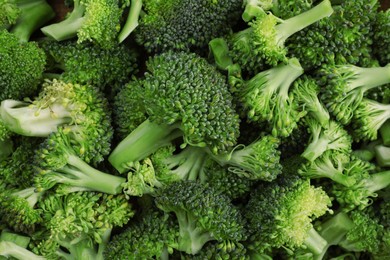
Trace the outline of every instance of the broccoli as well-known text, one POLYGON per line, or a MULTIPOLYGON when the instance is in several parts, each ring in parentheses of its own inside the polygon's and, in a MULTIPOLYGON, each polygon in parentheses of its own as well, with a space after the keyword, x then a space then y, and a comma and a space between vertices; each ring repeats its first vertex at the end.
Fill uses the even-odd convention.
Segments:
POLYGON ((0 28, 6 28, 19 39, 20 42, 28 42, 32 34, 39 28, 47 22, 51 20, 55 15, 55 14, 51 6, 44 0, 1 0, 0 5, 2 8, 0 11, 0 28))
POLYGON ((10 137, 11 135, 10 131, 8 130, 2 121, 0 116, 0 163, 5 159, 12 153, 14 148, 13 143, 10 137))
MULTIPOLYGON (((305 122, 308 126, 311 137, 309 143, 306 148, 302 155, 303 157, 312 162, 320 156, 325 152, 331 150, 340 152, 348 155, 351 151, 352 141, 352 137, 348 133, 340 124, 335 121, 330 120, 327 127, 323 128, 318 121, 312 118, 308 117, 305 118, 305 122)), ((334 154, 337 155, 337 153, 334 154)))
POLYGON ((388 35, 390 34, 389 24, 390 22, 390 10, 388 9, 385 11, 381 11, 377 13, 376 18, 374 22, 373 29, 373 52, 376 57, 380 62, 381 65, 384 66, 390 63, 390 51, 389 46, 390 44, 388 35))
POLYGON ((37 91, 39 82, 42 76, 45 66, 46 60, 45 53, 40 49, 36 43, 32 42, 24 43, 20 43, 15 35, 11 34, 5 30, 1 30, 0 33, 0 46, 2 46, 0 50, 0 101, 7 99, 17 99, 27 97, 34 94, 37 91))
POLYGON ((3 258, 7 259, 9 258, 22 260, 26 259, 37 260, 45 260, 45 258, 37 255, 26 249, 31 239, 28 237, 14 233, 9 231, 3 230, 0 236, 0 258, 3 259, 3 258))
POLYGON ((270 69, 259 73, 249 80, 245 81, 240 78, 234 79, 235 75, 230 75, 230 82, 235 81, 232 90, 234 94, 241 103, 244 109, 247 113, 248 120, 258 122, 270 122, 272 135, 276 136, 287 137, 297 125, 300 118, 304 116, 305 112, 298 110, 298 105, 293 99, 292 95, 289 90, 294 80, 302 74, 303 70, 297 59, 290 59, 288 64, 282 64, 270 69))
POLYGON ((382 167, 390 167, 390 147, 383 145, 378 145, 373 149, 375 149, 375 153, 377 164, 382 167))
MULTIPOLYGON (((314 3, 319 1, 313 0, 298 0, 294 1, 286 0, 273 0, 274 3, 271 9, 272 13, 277 16, 283 19, 287 19, 300 14, 309 10, 312 8, 314 3)), ((332 5, 334 4, 334 1, 331 1, 332 5)))
POLYGON ((269 184, 261 183, 251 193, 249 201, 246 206, 245 215, 249 223, 248 226, 251 232, 248 242, 248 248, 252 251, 259 253, 267 253, 273 248, 286 248, 290 249, 299 248, 305 246, 314 253, 321 253, 327 242, 323 240, 313 228, 312 221, 330 211, 331 200, 328 196, 321 188, 317 188, 311 185, 308 179, 302 179, 294 175, 282 175, 277 179, 269 184))
POLYGON ((334 13, 329 0, 324 1, 307 11, 286 20, 283 20, 270 13, 268 14, 264 12, 259 13, 256 18, 249 22, 250 27, 234 34, 228 40, 230 51, 230 55, 235 63, 237 63, 242 67, 243 71, 251 75, 255 74, 267 68, 275 66, 281 62, 286 62, 287 49, 284 44, 290 36, 317 21, 334 13))
POLYGON ((245 260, 249 260, 250 258, 245 247, 242 243, 238 242, 228 241, 221 242, 210 242, 205 245, 201 252, 196 255, 192 255, 181 253, 181 260, 194 260, 215 259, 230 259, 245 260))
MULTIPOLYGON (((235 144, 239 133, 239 120, 234 108, 225 78, 213 67, 203 59, 194 54, 168 52, 152 58, 146 63, 148 71, 139 83, 130 83, 118 94, 119 98, 115 104, 115 109, 120 111, 127 110, 126 106, 134 107, 134 97, 140 97, 140 93, 126 92, 134 90, 133 85, 137 91, 143 91, 143 102, 146 109, 147 119, 118 144, 108 158, 110 162, 119 172, 123 172, 129 164, 140 160, 148 156, 159 148, 171 143, 175 139, 182 136, 183 140, 182 148, 187 145, 202 147, 207 147, 214 153, 223 153, 235 144)), ((129 126, 127 114, 123 119, 119 118, 116 122, 121 125, 129 126)))
POLYGON ((266 11, 270 10, 273 6, 273 0, 244 0, 244 6, 245 8, 242 14, 242 19, 246 22, 248 22, 254 18, 255 18, 260 15, 265 11, 266 11))
POLYGON ((390 66, 384 67, 377 67, 365 68, 347 64, 346 65, 326 66, 322 69, 321 68, 319 83, 322 88, 321 98, 324 102, 329 112, 333 114, 339 122, 345 125, 349 124, 351 121, 355 112, 362 101, 364 95, 368 90, 384 84, 390 83, 390 66))
POLYGON ((155 201, 157 207, 166 212, 172 212, 176 215, 179 225, 178 250, 191 254, 197 254, 208 241, 216 240, 221 242, 226 240, 237 241, 237 242, 245 240, 247 235, 245 228, 245 221, 239 210, 233 206, 228 197, 224 195, 218 195, 216 191, 211 187, 194 181, 180 181, 172 184, 163 189, 159 189, 155 201))
POLYGON ((202 1, 180 0, 168 0, 164 1, 154 0, 145 0, 143 4, 144 13, 141 14, 138 27, 135 35, 137 43, 141 44, 149 53, 157 53, 170 50, 183 51, 199 50, 207 45, 209 41, 216 37, 222 36, 229 32, 232 26, 236 24, 241 13, 242 0, 206 0, 202 1))

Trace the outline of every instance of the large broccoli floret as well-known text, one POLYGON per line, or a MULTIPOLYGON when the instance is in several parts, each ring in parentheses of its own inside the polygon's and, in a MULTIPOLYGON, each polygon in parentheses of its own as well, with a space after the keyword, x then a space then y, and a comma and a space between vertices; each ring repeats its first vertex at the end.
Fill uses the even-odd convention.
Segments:
POLYGON ((166 212, 173 212, 177 217, 179 224, 178 250, 191 254, 195 254, 199 252, 205 243, 212 240, 223 241, 225 240, 240 241, 246 240, 247 232, 244 227, 245 222, 239 210, 233 206, 228 197, 224 195, 218 195, 212 187, 192 181, 181 181, 159 190, 159 193, 155 200, 157 207, 166 212))
POLYGON ((46 60, 44 52, 39 48, 37 44, 33 42, 21 43, 18 41, 17 37, 4 30, 0 32, 0 46, 2 46, 0 50, 0 101, 7 99, 17 99, 27 97, 33 94, 37 91, 39 81, 41 78, 45 66, 46 60))
POLYGON ((331 66, 326 66, 321 70, 320 74, 322 77, 319 83, 323 87, 321 97, 330 113, 332 113, 340 123, 346 125, 350 123, 354 113, 360 104, 365 94, 365 92, 378 86, 390 83, 390 66, 384 67, 378 67, 364 68, 346 64, 347 65, 331 66))
POLYGON ((139 26, 136 32, 136 41, 144 46, 148 52, 160 52, 170 50, 197 50, 206 46, 211 39, 224 35, 230 31, 230 27, 236 23, 241 13, 241 7, 242 1, 236 0, 204 0, 200 1, 182 0, 168 0, 164 1, 158 0, 144 0, 144 13, 140 16, 139 26))
POLYGON ((297 59, 290 59, 288 64, 283 64, 259 73, 249 80, 245 81, 240 78, 234 79, 235 75, 230 75, 229 81, 233 84, 232 89, 234 93, 243 106, 249 120, 257 122, 269 122, 272 135, 285 137, 291 134, 300 118, 304 116, 304 112, 299 111, 297 102, 295 102, 289 90, 294 80, 302 74, 303 70, 297 59))
MULTIPOLYGON (((136 83, 136 91, 143 91, 143 101, 148 118, 127 136, 114 150, 109 157, 109 161, 118 171, 123 172, 129 163, 138 161, 148 156, 159 148, 168 144, 178 137, 183 136, 183 146, 188 145, 202 147, 207 147, 214 153, 222 153, 231 148, 236 142, 239 130, 239 120, 234 108, 225 78, 205 60, 194 54, 168 52, 150 59, 147 64, 148 70, 145 74, 145 78, 136 83)), ((129 106, 133 107, 132 93, 134 84, 131 83, 118 94, 119 98, 115 105, 116 110, 127 110, 123 107, 129 106), (130 97, 130 101, 122 97, 130 97)), ((123 123, 125 127, 129 124, 127 115, 122 119, 117 120, 119 125, 123 123)), ((139 97, 140 93, 134 93, 134 97, 139 97)))
POLYGON ((388 35, 390 34, 390 9, 385 11, 381 11, 376 15, 373 30, 373 52, 376 57, 380 62, 382 66, 390 63, 390 44, 388 35))
POLYGON ((328 211, 331 204, 331 200, 321 188, 317 188, 311 185, 308 179, 301 179, 293 175, 281 175, 277 180, 266 185, 260 184, 256 189, 252 191, 250 199, 246 207, 246 214, 251 232, 248 248, 258 253, 267 252, 272 248, 278 248, 283 247, 291 249, 299 248, 305 246, 314 253, 321 252, 326 245, 326 241, 321 238, 314 229, 312 223, 313 220, 323 215, 328 211))
POLYGON ((0 13, 0 28, 6 28, 18 38, 22 42, 28 42, 32 34, 39 28, 54 17, 55 13, 49 4, 44 0, 1 0, 0 3, 1 8, 0 13))
POLYGON ((233 35, 228 41, 231 49, 230 54, 234 62, 239 64, 243 70, 251 75, 255 74, 267 68, 275 66, 281 62, 286 61, 287 49, 284 44, 289 37, 313 23, 332 14, 333 10, 329 1, 325 0, 319 4, 305 12, 286 20, 282 20, 270 13, 268 14, 264 12, 258 14, 256 18, 249 23, 250 27, 233 35))

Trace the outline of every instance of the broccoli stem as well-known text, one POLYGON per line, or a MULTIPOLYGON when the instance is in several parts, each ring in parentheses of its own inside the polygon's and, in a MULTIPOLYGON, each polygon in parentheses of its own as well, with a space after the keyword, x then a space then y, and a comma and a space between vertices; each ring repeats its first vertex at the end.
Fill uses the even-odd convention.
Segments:
POLYGON ((74 0, 74 8, 70 15, 62 21, 58 23, 49 25, 42 28, 41 27, 41 31, 47 36, 51 37, 57 41, 61 41, 75 37, 76 37, 78 31, 81 27, 83 25, 84 21, 85 6, 79 2, 81 0, 74 0))
POLYGON ((51 133, 57 131, 57 127, 71 122, 71 113, 60 104, 54 104, 49 107, 41 109, 30 108, 28 103, 12 100, 4 100, 1 104, 1 114, 2 120, 9 130, 18 134, 26 136, 45 137, 51 133))
POLYGON ((45 258, 41 256, 39 256, 20 246, 14 243, 6 241, 1 241, 0 244, 0 256, 11 257, 22 260, 26 259, 33 260, 44 260, 45 258))
POLYGON ((288 38, 295 33, 314 23, 322 18, 330 16, 333 12, 331 4, 329 0, 325 0, 321 2, 321 3, 307 11, 286 20, 276 26, 278 44, 283 45, 287 38, 288 38))
POLYGON ((40 197, 41 197, 43 193, 41 192, 37 192, 36 193, 35 188, 29 188, 16 192, 12 193, 12 196, 16 196, 25 199, 30 207, 33 208, 38 201, 40 197))
POLYGON ((348 84, 350 91, 354 89, 359 88, 364 92, 376 87, 382 85, 386 84, 390 82, 390 66, 382 67, 363 68, 354 66, 351 72, 353 72, 353 75, 348 84))
POLYGON ((218 68, 223 70, 227 70, 229 66, 233 65, 233 61, 229 55, 229 49, 226 41, 222 38, 215 38, 209 42, 209 47, 212 54, 214 58, 216 64, 218 68))
POLYGON ((122 173, 129 168, 128 166, 135 162, 142 160, 154 152, 159 148, 169 144, 178 137, 182 136, 182 132, 177 130, 179 126, 178 124, 166 125, 160 125, 153 123, 146 119, 144 122, 128 135, 125 139, 120 142, 110 155, 108 159, 112 166, 121 173, 122 173))
POLYGON ((88 188, 91 190, 97 191, 109 194, 118 194, 122 192, 122 184, 126 182, 126 179, 121 177, 116 176, 102 172, 92 167, 86 163, 78 157, 73 155, 69 155, 68 160, 68 165, 57 171, 55 176, 55 180, 60 183, 67 184, 75 186, 88 188))
POLYGON ((304 244, 308 249, 311 252, 315 255, 318 255, 322 253, 327 246, 328 244, 326 240, 313 228, 310 228, 312 229, 308 232, 308 236, 307 238, 304 242, 304 244))
POLYGON ((390 169, 389 171, 385 171, 373 174, 367 179, 363 180, 363 181, 362 185, 366 188, 365 189, 371 193, 374 193, 380 190, 385 188, 390 185, 390 169))
POLYGON ((379 130, 383 144, 383 145, 388 146, 390 146, 390 120, 387 120, 380 128, 379 130))
POLYGON ((385 146, 383 145, 379 145, 375 147, 375 150, 376 160, 379 166, 384 167, 390 167, 390 147, 385 146))
POLYGON ((119 33, 118 37, 119 43, 123 42, 134 30, 138 25, 139 16, 141 11, 142 5, 142 0, 131 0, 131 4, 128 16, 124 25, 119 33))
POLYGON ((244 12, 242 14, 242 19, 246 22, 248 22, 254 18, 255 18, 263 14, 264 14, 264 10, 269 10, 272 6, 272 0, 265 0, 267 1, 261 0, 246 0, 244 12))
POLYGON ((317 158, 323 154, 327 149, 328 145, 330 141, 328 138, 321 136, 320 137, 321 133, 317 133, 313 133, 314 138, 313 139, 311 143, 307 146, 305 150, 302 154, 302 156, 311 162, 312 162, 317 158))
POLYGON ((18 37, 21 42, 28 42, 32 34, 39 28, 54 17, 55 13, 49 4, 44 0, 35 0, 33 1, 23 1, 19 6, 21 13, 18 19, 16 24, 11 28, 11 32, 18 37))
POLYGON ((30 237, 24 236, 19 234, 13 233, 7 230, 3 230, 1 233, 0 237, 0 241, 5 241, 15 243, 15 244, 24 248, 28 248, 27 247, 31 240, 30 237))

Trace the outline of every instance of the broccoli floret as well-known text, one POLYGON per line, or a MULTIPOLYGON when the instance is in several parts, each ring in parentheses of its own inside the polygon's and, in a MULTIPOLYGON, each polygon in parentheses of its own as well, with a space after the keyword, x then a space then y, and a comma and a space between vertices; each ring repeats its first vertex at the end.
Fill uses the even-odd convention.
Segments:
POLYGON ((176 220, 168 214, 156 210, 146 213, 143 218, 136 222, 134 222, 119 234, 113 236, 106 249, 104 252, 104 259, 152 259, 160 257, 167 256, 173 252, 173 248, 177 247, 177 242, 179 235, 179 228, 176 220))
MULTIPOLYGON (((300 14, 306 11, 311 9, 313 6, 313 2, 316 2, 316 0, 297 0, 293 1, 287 0, 273 0, 274 3, 271 9, 272 13, 277 16, 283 19, 287 19, 300 14)), ((331 1, 332 3, 333 5, 333 1, 331 1)))
MULTIPOLYGON (((131 83, 118 94, 119 98, 115 105, 115 110, 124 111, 128 105, 134 107, 132 94, 135 98, 140 97, 139 93, 126 92, 135 90, 143 92, 143 101, 148 118, 128 135, 114 150, 108 158, 110 162, 118 171, 123 172, 130 163, 138 161, 146 157, 161 147, 170 144, 172 140, 182 136, 184 140, 182 147, 189 146, 207 147, 214 153, 222 153, 231 148, 236 142, 239 130, 239 122, 225 78, 205 60, 194 54, 168 52, 150 59, 147 64, 149 72, 145 73, 145 78, 136 83, 131 83), (129 100, 122 97, 129 97, 129 100)), ((127 114, 123 119, 118 119, 117 123, 126 127, 130 124, 127 114)))
POLYGON ((255 18, 260 15, 265 11, 266 11, 270 10, 273 6, 273 0, 244 0, 244 6, 245 8, 242 14, 242 19, 246 22, 248 22, 254 18, 255 18))
POLYGON ((326 66, 321 70, 319 84, 323 87, 321 97, 330 113, 334 115, 338 121, 344 125, 349 124, 354 114, 361 102, 365 94, 368 90, 384 84, 390 83, 390 66, 384 67, 363 68, 347 64, 346 65, 330 66, 326 66))
POLYGON ((333 10, 329 1, 325 0, 319 4, 305 12, 286 20, 282 20, 270 13, 263 12, 249 23, 250 27, 231 36, 228 40, 230 47, 230 54, 234 62, 239 64, 246 73, 253 75, 267 68, 275 66, 281 62, 286 62, 287 49, 284 44, 290 36, 317 21, 332 14, 333 10))
POLYGON ((245 215, 249 223, 248 225, 251 231, 248 248, 258 253, 268 252, 273 248, 278 248, 283 247, 291 249, 299 248, 305 246, 314 253, 321 252, 326 245, 326 241, 321 238, 313 228, 312 221, 330 211, 331 200, 321 188, 317 188, 311 185, 308 179, 302 179, 290 174, 281 176, 273 182, 265 184, 261 183, 257 188, 252 191, 249 202, 246 206, 245 215))
POLYGON ((302 155, 303 157, 312 162, 321 155, 328 150, 337 151, 348 155, 351 151, 352 139, 348 132, 338 123, 334 121, 330 120, 327 127, 323 128, 317 120, 308 117, 305 118, 305 122, 308 126, 311 137, 309 143, 306 148, 302 155))
POLYGON ((181 260, 194 260, 215 259, 228 259, 247 260, 251 259, 249 255, 247 255, 247 250, 243 244, 239 242, 227 241, 221 242, 211 242, 207 243, 197 255, 192 255, 181 253, 181 260))
POLYGON ((136 31, 136 41, 145 47, 148 52, 161 52, 169 50, 182 50, 186 51, 193 50, 198 50, 205 47, 211 39, 222 36, 229 32, 231 27, 237 22, 241 12, 242 1, 238 0, 206 0, 202 1, 180 0, 169 0, 165 1, 153 0, 144 0, 144 13, 140 16, 139 26, 136 31))
POLYGON ((0 50, 0 101, 7 99, 17 99, 27 97, 33 94, 37 91, 39 82, 45 67, 46 60, 44 51, 40 49, 36 43, 32 42, 24 43, 20 43, 15 35, 13 35, 4 30, 0 32, 0 46, 2 46, 0 50))
POLYGON ((6 28, 19 39, 20 42, 28 42, 32 34, 39 28, 54 17, 55 14, 51 6, 44 0, 1 0, 0 3, 1 8, 0 13, 0 28, 6 28))
POLYGON ((388 35, 390 34, 390 11, 389 9, 385 11, 381 11, 377 13, 373 27, 373 52, 376 57, 380 62, 382 66, 390 63, 390 44, 388 35))
POLYGON ((78 40, 78 43, 87 42, 92 42, 104 48, 109 49, 117 44, 117 37, 120 30, 120 22, 123 10, 119 0, 74 0, 74 7, 71 12, 63 21, 43 27, 41 30, 44 34, 58 41, 60 41, 73 38, 77 36, 78 40))
POLYGON ((377 138, 378 131, 384 123, 390 119, 390 104, 383 104, 369 99, 363 98, 359 104, 359 105, 354 113, 353 127, 354 133, 354 138, 358 140, 376 140, 377 138))
POLYGON ((233 206, 228 197, 224 195, 219 195, 212 187, 192 181, 182 181, 171 184, 171 185, 159 190, 158 195, 155 200, 157 207, 166 212, 172 212, 176 215, 179 225, 178 250, 183 251, 189 254, 197 254, 208 241, 216 240, 221 242, 227 240, 238 241, 242 241, 246 239, 247 233, 244 226, 245 222, 239 210, 233 206))
MULTIPOLYGON (((304 116, 304 112, 299 111, 297 102, 294 101, 289 90, 294 80, 302 74, 303 70, 297 59, 290 59, 289 62, 259 73, 249 80, 245 81, 239 78, 234 80, 235 82, 232 89, 237 98, 241 103, 247 113, 247 117, 250 121, 261 122, 270 122, 272 135, 285 137, 291 134, 300 118, 304 116)), ((235 76, 230 75, 230 83, 235 76)))

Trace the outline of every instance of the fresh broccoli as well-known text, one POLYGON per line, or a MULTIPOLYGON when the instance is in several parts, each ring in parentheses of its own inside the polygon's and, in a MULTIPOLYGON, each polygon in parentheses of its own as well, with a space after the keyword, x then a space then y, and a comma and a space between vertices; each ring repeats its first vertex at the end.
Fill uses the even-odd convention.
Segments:
POLYGON ((247 254, 247 250, 243 244, 239 242, 227 241, 221 242, 210 242, 205 245, 201 252, 195 255, 191 255, 182 253, 180 258, 183 260, 194 260, 215 259, 220 259, 218 260, 227 259, 247 260, 252 259, 247 254))
POLYGON ((321 97, 330 113, 334 115, 341 124, 346 125, 350 123, 354 114, 361 102, 364 95, 368 90, 384 84, 390 83, 390 66, 384 67, 378 67, 366 68, 354 66, 355 65, 345 64, 347 65, 330 66, 326 66, 321 70, 319 84, 323 87, 321 97))
POLYGON ((287 49, 284 44, 290 36, 317 21, 334 13, 329 0, 324 1, 307 11, 286 20, 283 20, 270 13, 261 12, 256 18, 249 22, 250 27, 234 34, 228 40, 230 51, 230 55, 235 63, 238 63, 242 68, 244 72, 253 75, 267 68, 275 66, 281 62, 286 62, 287 49))
POLYGON ((297 102, 294 101, 292 95, 289 90, 294 80, 302 74, 303 70, 297 59, 290 59, 288 64, 282 64, 270 69, 259 73, 249 80, 245 81, 240 78, 234 79, 235 75, 230 75, 230 82, 235 81, 232 90, 237 98, 241 103, 247 113, 247 117, 250 121, 261 122, 269 122, 272 135, 286 137, 296 128, 298 120, 306 114, 299 110, 297 102))
POLYGON ((45 260, 45 258, 37 255, 26 249, 28 246, 31 239, 28 237, 14 233, 9 231, 3 230, 0 236, 0 259, 7 259, 11 257, 13 259, 23 260, 27 259, 32 260, 45 260))
POLYGON ((382 144, 380 145, 375 146, 375 153, 377 164, 382 167, 390 167, 390 147, 382 144))
POLYGON ((353 126, 354 134, 354 138, 358 140, 376 140, 377 138, 378 131, 384 123, 390 119, 390 104, 383 104, 369 99, 363 98, 359 104, 359 105, 354 113, 353 126))
MULTIPOLYGON (((202 147, 207 147, 214 153, 223 153, 235 145, 239 130, 239 122, 225 78, 213 67, 203 59, 194 54, 168 52, 150 59, 147 64, 148 71, 139 83, 129 84, 118 94, 119 98, 115 105, 115 110, 124 111, 128 105, 134 108, 132 93, 125 93, 134 90, 133 85, 139 86, 135 89, 143 92, 143 100, 148 118, 128 135, 123 141, 118 144, 107 160, 120 172, 123 172, 129 164, 140 160, 148 156, 159 148, 171 143, 175 139, 182 136, 184 140, 182 146, 188 145, 202 147), (129 97, 130 100, 122 97, 129 97)), ((130 124, 127 115, 117 123, 126 127, 130 124)), ((140 93, 133 93, 134 97, 139 97, 140 93)))
POLYGON ((7 99, 17 99, 27 97, 34 94, 38 90, 38 85, 45 67, 46 60, 44 52, 40 49, 36 43, 32 42, 24 43, 20 43, 15 35, 11 34, 5 30, 0 31, 0 56, 0 101, 7 99))
POLYGON ((244 8, 245 8, 242 14, 242 19, 246 22, 248 22, 254 18, 255 18, 260 15, 265 11, 266 11, 270 10, 273 6, 273 0, 244 0, 244 8))
POLYGON ((176 216, 179 223, 179 227, 178 250, 191 254, 197 254, 208 241, 216 240, 220 242, 227 240, 240 242, 246 239, 247 233, 245 229, 245 222, 239 210, 233 206, 228 197, 224 195, 219 195, 212 187, 192 181, 182 181, 171 184, 171 185, 159 190, 155 200, 157 207, 166 212, 173 212, 176 216))
MULTIPOLYGON (((311 137, 309 143, 306 148, 302 155, 303 157, 312 162, 320 156, 325 152, 329 150, 340 152, 348 155, 351 151, 352 142, 352 138, 347 131, 343 129, 341 125, 335 121, 330 120, 327 127, 323 128, 318 121, 312 118, 308 117, 305 118, 305 122, 308 126, 311 137)), ((334 154, 337 155, 337 153, 334 154)))
MULTIPOLYGON (((274 3, 271 9, 272 13, 278 17, 282 18, 283 19, 287 19, 300 14, 307 11, 311 9, 316 1, 317 0, 297 0, 293 1, 287 0, 273 0, 274 3)), ((332 5, 334 4, 333 1, 331 1, 332 5)))
POLYGON ((0 5, 2 8, 0 11, 0 28, 6 28, 19 39, 20 42, 28 42, 32 34, 39 28, 54 17, 55 14, 51 6, 44 0, 1 0, 0 5))
POLYGON ((376 57, 380 62, 381 65, 384 66, 390 63, 390 44, 388 35, 390 34, 389 23, 390 25, 390 8, 385 11, 381 11, 377 13, 375 21, 373 27, 373 52, 376 57))
POLYGON ((10 137, 11 135, 11 133, 6 126, 5 126, 0 117, 0 163, 5 159, 13 152, 14 146, 12 141, 10 137))
POLYGON ((136 41, 144 47, 149 53, 157 53, 171 50, 182 51, 198 50, 207 46, 208 42, 214 38, 222 36, 230 32, 232 26, 236 24, 241 13, 242 0, 206 0, 202 1, 180 0, 168 0, 164 1, 154 0, 145 0, 143 4, 144 13, 141 14, 139 25, 136 31, 136 41))
POLYGON ((296 176, 290 175, 282 175, 276 180, 270 183, 261 183, 257 188, 252 191, 249 202, 246 206, 245 215, 249 223, 248 226, 251 233, 248 243, 248 248, 252 251, 259 253, 267 253, 273 248, 282 248, 295 249, 305 246, 314 253, 320 253, 326 245, 326 241, 320 237, 313 227, 312 221, 330 211, 331 200, 328 196, 321 188, 317 188, 311 185, 308 179, 302 179, 296 176))
POLYGON ((177 246, 179 234, 178 222, 170 215, 158 210, 154 210, 143 215, 145 216, 138 221, 133 222, 120 233, 113 236, 106 249, 104 252, 104 259, 152 259, 160 257, 165 260, 173 251, 177 246))

